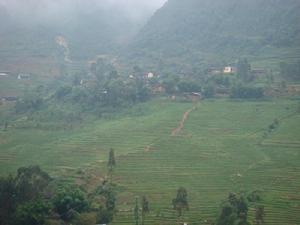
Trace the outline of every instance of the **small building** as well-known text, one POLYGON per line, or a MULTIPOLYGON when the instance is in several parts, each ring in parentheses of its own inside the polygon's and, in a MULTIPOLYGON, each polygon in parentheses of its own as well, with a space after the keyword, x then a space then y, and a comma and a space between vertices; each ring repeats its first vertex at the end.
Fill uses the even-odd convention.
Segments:
POLYGON ((21 73, 19 74, 18 75, 17 79, 21 80, 25 80, 30 79, 30 75, 28 74, 21 73))
POLYGON ((87 82, 85 80, 81 79, 80 81, 80 85, 82 86, 87 82))
POLYGON ((231 74, 235 72, 235 68, 230 66, 226 66, 223 71, 224 74, 231 74))
POLYGON ((11 102, 19 100, 18 99, 18 97, 12 96, 6 96, 8 97, 3 97, 2 100, 4 102, 11 102))
POLYGON ((154 74, 151 72, 150 71, 147 75, 147 78, 150 79, 154 78, 154 74))

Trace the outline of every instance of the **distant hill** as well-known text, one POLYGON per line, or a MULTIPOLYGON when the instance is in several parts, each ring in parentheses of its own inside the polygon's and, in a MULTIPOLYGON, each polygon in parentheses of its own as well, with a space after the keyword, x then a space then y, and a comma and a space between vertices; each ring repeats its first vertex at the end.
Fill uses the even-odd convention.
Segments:
MULTIPOLYGON (((150 12, 145 13, 144 18, 133 18, 124 9, 113 7, 102 7, 91 4, 82 4, 85 8, 76 7, 72 8, 72 4, 66 6, 62 5, 57 13, 52 9, 51 15, 47 15, 47 8, 37 12, 30 8, 12 9, 7 10, 0 2, 0 57, 4 58, 8 57, 25 56, 29 57, 42 56, 55 56, 59 50, 55 40, 56 36, 63 36, 68 43, 70 50, 71 58, 77 58, 82 59, 92 58, 99 54, 111 54, 119 47, 127 44, 130 38, 134 36, 146 18, 151 16, 150 12)), ((16 8, 21 6, 17 5, 16 8)))
MULTIPOLYGON (((266 56, 275 57, 279 49, 283 49, 288 52, 290 50, 300 57, 300 0, 183 0, 169 0, 162 8, 155 13, 144 28, 139 33, 126 53, 128 58, 137 63, 143 63, 146 61, 154 66, 163 67, 163 65, 174 66, 180 64, 219 63, 236 59, 243 56, 250 56, 259 57, 266 56)), ((289 53, 285 56, 289 57, 289 53)))

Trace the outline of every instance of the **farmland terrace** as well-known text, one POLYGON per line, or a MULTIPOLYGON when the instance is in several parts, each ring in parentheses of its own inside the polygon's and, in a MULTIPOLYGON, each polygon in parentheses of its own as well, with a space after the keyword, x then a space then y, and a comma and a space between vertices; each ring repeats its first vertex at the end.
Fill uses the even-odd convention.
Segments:
MULTIPOLYGON (((79 168, 89 168, 92 174, 99 177, 106 169, 106 161, 109 148, 114 148, 117 155, 117 167, 112 178, 122 189, 118 196, 118 212, 113 225, 134 224, 134 219, 132 210, 136 196, 146 195, 150 202, 151 211, 146 220, 146 224, 170 224, 176 221, 176 214, 171 205, 171 201, 175 197, 177 188, 183 186, 188 190, 190 210, 184 216, 188 224, 206 224, 217 217, 220 203, 229 192, 252 191, 259 190, 262 194, 262 203, 266 209, 265 224, 271 225, 296 225, 300 223, 300 154, 299 124, 300 120, 299 105, 297 100, 278 99, 270 101, 253 101, 207 100, 196 104, 172 101, 165 99, 158 99, 145 104, 141 104, 132 109, 131 114, 110 120, 98 120, 85 126, 71 130, 52 131, 33 129, 29 130, 13 129, 0 133, 0 170, 2 174, 12 172, 21 165, 39 164, 54 176, 58 175, 67 169, 74 171, 79 168), (279 120, 279 126, 270 132, 268 128, 275 119, 279 120), (172 133, 179 125, 180 129, 173 136, 172 133)), ((253 217, 255 210, 251 208, 249 215, 253 217)))

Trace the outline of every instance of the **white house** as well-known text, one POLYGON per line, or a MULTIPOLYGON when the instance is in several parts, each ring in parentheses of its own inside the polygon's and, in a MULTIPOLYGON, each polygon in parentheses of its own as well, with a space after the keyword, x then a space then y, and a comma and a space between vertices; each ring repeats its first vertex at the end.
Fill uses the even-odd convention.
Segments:
POLYGON ((154 74, 150 72, 149 74, 148 72, 147 78, 150 79, 154 77, 154 74))
POLYGON ((234 73, 234 68, 230 66, 228 66, 224 68, 223 73, 225 74, 229 74, 234 73))
POLYGON ((20 80, 25 79, 29 79, 30 77, 30 75, 28 74, 18 74, 17 80, 18 79, 20 80))

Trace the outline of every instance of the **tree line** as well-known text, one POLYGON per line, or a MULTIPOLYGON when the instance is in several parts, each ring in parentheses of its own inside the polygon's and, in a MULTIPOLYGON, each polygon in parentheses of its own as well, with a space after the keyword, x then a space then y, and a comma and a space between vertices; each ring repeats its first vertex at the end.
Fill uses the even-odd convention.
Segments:
MULTIPOLYGON (((77 225, 104 224, 108 224, 112 222, 117 210, 116 199, 117 201, 117 186, 113 181, 113 174, 117 165, 114 149, 110 149, 108 156, 107 169, 107 176, 97 187, 94 191, 88 193, 85 189, 76 185, 67 185, 52 178, 38 166, 23 167, 18 169, 16 176, 9 175, 9 176, 0 178, 0 225, 47 225, 54 221, 60 221, 66 224, 71 223, 77 225)), ((254 224, 259 225, 264 224, 265 208, 260 204, 261 199, 259 191, 254 191, 247 195, 244 193, 238 194, 230 193, 225 201, 222 202, 220 212, 218 218, 211 225, 247 225, 251 224, 248 220, 249 203, 255 207, 254 224)), ((177 212, 177 217, 179 222, 183 223, 185 218, 185 212, 189 210, 189 205, 188 192, 186 188, 180 187, 171 202, 173 210, 177 212)), ((132 210, 134 220, 136 225, 145 225, 146 217, 151 211, 149 199, 145 196, 139 197, 135 197, 135 204, 132 210)))

